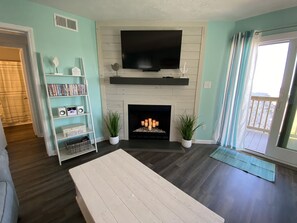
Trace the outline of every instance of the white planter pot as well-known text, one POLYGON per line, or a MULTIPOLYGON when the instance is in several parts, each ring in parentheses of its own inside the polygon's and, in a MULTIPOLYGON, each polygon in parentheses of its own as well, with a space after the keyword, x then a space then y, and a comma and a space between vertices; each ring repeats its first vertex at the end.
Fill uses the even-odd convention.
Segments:
POLYGON ((185 148, 190 148, 192 145, 192 140, 188 140, 182 139, 182 146, 185 148))
POLYGON ((119 136, 115 136, 117 137, 109 137, 109 140, 110 144, 115 145, 119 143, 119 136))

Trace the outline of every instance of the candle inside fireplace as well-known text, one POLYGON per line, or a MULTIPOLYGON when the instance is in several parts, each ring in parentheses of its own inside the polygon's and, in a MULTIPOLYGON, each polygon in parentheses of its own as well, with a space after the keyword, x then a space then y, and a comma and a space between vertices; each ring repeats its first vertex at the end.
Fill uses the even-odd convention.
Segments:
POLYGON ((147 127, 150 132, 152 129, 153 128, 157 128, 155 127, 159 126, 159 121, 156 120, 151 118, 148 118, 140 121, 142 127, 143 125, 146 129, 147 127))

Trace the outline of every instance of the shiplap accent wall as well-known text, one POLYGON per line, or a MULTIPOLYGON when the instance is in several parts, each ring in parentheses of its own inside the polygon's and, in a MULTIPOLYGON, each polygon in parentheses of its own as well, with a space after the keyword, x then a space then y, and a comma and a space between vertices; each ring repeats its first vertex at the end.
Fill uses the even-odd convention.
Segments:
MULTIPOLYGON (((197 110, 198 106, 201 71, 201 55, 203 55, 204 25, 182 26, 143 26, 107 25, 97 24, 97 38, 99 59, 100 79, 102 100, 102 104, 104 115, 108 111, 116 111, 121 114, 122 126, 120 134, 120 139, 128 139, 128 128, 127 124, 128 120, 127 107, 128 104, 158 104, 171 105, 172 109, 170 141, 178 141, 180 137, 176 129, 176 124, 179 115, 184 113, 195 114, 197 110), (181 53, 180 67, 183 67, 185 61, 188 69, 187 77, 189 77, 189 85, 187 86, 129 85, 111 85, 109 81, 109 77, 114 76, 115 72, 111 68, 111 64, 118 63, 122 66, 121 53, 121 45, 120 30, 183 30, 181 53)), ((119 69, 118 75, 125 77, 159 77, 168 76, 179 77, 181 72, 177 69, 167 70, 162 70, 158 72, 142 72, 141 70, 125 69, 119 69)))

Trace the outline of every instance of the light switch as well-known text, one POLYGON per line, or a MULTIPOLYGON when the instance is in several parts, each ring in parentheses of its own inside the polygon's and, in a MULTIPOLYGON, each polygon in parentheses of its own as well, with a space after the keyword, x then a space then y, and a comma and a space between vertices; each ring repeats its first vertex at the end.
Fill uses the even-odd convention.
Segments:
POLYGON ((205 87, 203 88, 209 88, 207 89, 211 88, 211 81, 205 81, 203 86, 205 87))

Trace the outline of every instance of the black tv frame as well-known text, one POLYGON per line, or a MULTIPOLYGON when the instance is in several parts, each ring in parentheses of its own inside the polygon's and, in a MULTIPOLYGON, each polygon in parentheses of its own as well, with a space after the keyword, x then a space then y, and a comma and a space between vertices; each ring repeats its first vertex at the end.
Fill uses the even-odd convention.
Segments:
POLYGON ((181 48, 182 40, 182 30, 121 30, 121 40, 122 60, 122 64, 124 69, 139 69, 143 71, 158 71, 161 69, 178 69, 180 65, 181 48))

